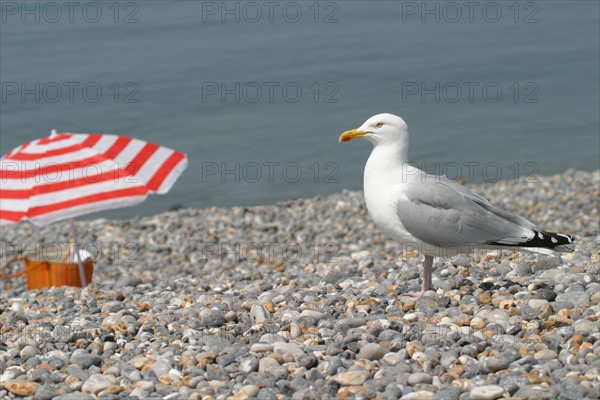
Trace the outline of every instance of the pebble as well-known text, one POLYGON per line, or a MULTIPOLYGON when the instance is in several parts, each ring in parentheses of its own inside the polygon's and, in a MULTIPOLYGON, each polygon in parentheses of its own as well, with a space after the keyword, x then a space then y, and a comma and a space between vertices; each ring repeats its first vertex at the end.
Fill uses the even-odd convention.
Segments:
POLYGON ((527 276, 531 274, 532 272, 532 266, 526 263, 519 263, 515 268, 515 272, 521 277, 527 276))
POLYGON ((40 353, 39 349, 35 346, 27 345, 22 349, 20 353, 20 357, 24 360, 26 360, 30 358, 40 354, 40 353))
POLYGON ((469 397, 470 400, 494 400, 500 398, 504 392, 504 388, 500 386, 494 385, 488 385, 484 386, 474 387, 470 392, 469 397))
POLYGON ((255 358, 246 358, 240 362, 240 366, 239 368, 240 372, 248 374, 248 373, 253 372, 257 370, 259 365, 259 361, 255 358))
POLYGON ((483 369, 488 372, 495 372, 507 369, 511 361, 505 357, 497 356, 487 357, 483 363, 483 369))
POLYGON ((114 376, 109 375, 93 374, 83 383, 82 390, 85 393, 96 394, 108 388, 108 387, 116 385, 117 382, 114 376))
POLYGON ((82 354, 75 354, 71 357, 70 362, 75 365, 82 369, 87 369, 92 366, 96 366, 98 367, 102 365, 102 360, 101 356, 84 353, 82 354))
POLYGON ((6 380, 3 385, 8 391, 19 396, 30 396, 34 394, 38 389, 40 385, 35 382, 31 382, 21 379, 17 379, 13 380, 6 380))
POLYGON ((420 384, 428 384, 432 383, 433 379, 432 376, 426 373, 414 373, 409 376, 407 381, 408 385, 413 386, 420 384))
POLYGON ((37 400, 50 400, 59 396, 66 394, 67 390, 66 386, 58 384, 45 383, 36 390, 34 398, 37 400))
MULTIPOLYGON (((26 291, 24 278, 0 282, 0 321, 2 340, 0 347, 0 398, 65 399, 177 398, 204 399, 395 399, 600 398, 598 316, 600 312, 600 214, 597 203, 599 172, 567 171, 559 175, 544 177, 536 184, 517 182, 475 185, 475 190, 505 209, 526 217, 545 229, 577 235, 576 251, 549 256, 524 252, 476 250, 472 253, 434 260, 434 290, 416 298, 404 294, 420 290, 420 256, 406 251, 376 229, 365 209, 363 194, 352 191, 261 206, 197 209, 183 208, 148 217, 134 217, 127 221, 91 220, 78 223, 82 242, 100 244, 93 283, 83 289, 68 287, 26 291), (114 244, 133 243, 136 247, 134 263, 115 256, 114 244), (277 243, 257 256, 250 254, 266 243, 277 243), (207 252, 204 243, 224 245, 222 249, 207 252)), ((60 221, 34 230, 26 223, 0 229, 0 257, 7 257, 15 245, 37 241, 68 242, 69 225, 60 221)))
POLYGON ((542 299, 532 299, 528 301, 528 305, 533 309, 540 310, 544 309, 549 304, 548 300, 542 299))
POLYGON ((556 302, 567 302, 572 303, 576 307, 581 307, 589 303, 590 297, 586 292, 580 291, 575 291, 573 292, 568 292, 561 294, 556 297, 556 302))
POLYGON ((305 317, 315 319, 313 320, 319 321, 325 318, 327 318, 327 314, 322 312, 311 310, 304 310, 299 314, 299 318, 305 317))
POLYGON ((404 400, 430 400, 434 398, 434 393, 430 391, 423 390, 423 391, 412 392, 406 394, 401 397, 404 400))
POLYGON ((341 385, 351 386, 361 385, 370 375, 368 371, 364 370, 357 370, 355 371, 349 371, 338 374, 334 378, 337 383, 341 385))
POLYGON ((52 400, 93 400, 97 398, 89 394, 76 391, 74 392, 68 393, 63 395, 59 395, 52 400))
POLYGON ((392 366, 398 365, 399 364, 404 360, 399 354, 395 353, 386 353, 382 359, 384 361, 388 364, 392 366))
POLYGON ((600 330, 599 323, 598 321, 594 322, 590 320, 586 319, 581 319, 573 323, 573 327, 576 334, 586 335, 591 333, 592 331, 596 330, 596 331, 600 330))
POLYGON ((276 353, 283 354, 287 354, 289 353, 295 356, 300 356, 304 354, 304 351, 298 346, 292 343, 286 342, 277 342, 273 343, 273 351, 276 353))
POLYGON ((360 349, 357 358, 363 358, 369 360, 378 360, 384 357, 387 352, 385 348, 376 343, 369 343, 360 349))
POLYGON ((555 300, 557 296, 557 292, 551 289, 540 289, 535 292, 533 296, 536 299, 542 299, 550 302, 555 300))
POLYGON ((559 256, 544 256, 539 258, 537 262, 532 266, 532 270, 534 273, 541 270, 548 270, 553 269, 561 265, 562 262, 559 256))
POLYGON ((235 398, 240 399, 246 399, 255 397, 259 392, 259 388, 255 385, 245 385, 238 391, 235 397, 235 398))
POLYGON ((556 391, 552 388, 544 387, 537 385, 527 385, 520 388, 513 396, 514 397, 519 399, 528 400, 550 400, 556 398, 556 391))
POLYGON ((554 351, 550 350, 541 350, 537 352, 536 352, 534 356, 535 359, 539 361, 547 361, 558 358, 558 354, 554 351))
POLYGON ((280 367, 280 364, 275 358, 271 357, 266 357, 261 359, 260 360, 258 366, 258 372, 261 373, 269 374, 271 373, 280 367))
POLYGON ((252 316, 253 316, 256 323, 262 323, 266 321, 270 318, 270 314, 263 305, 253 305, 250 312, 252 316))
POLYGON ((256 343, 251 346, 250 351, 258 353, 267 352, 272 352, 274 347, 273 344, 265 343, 256 343))

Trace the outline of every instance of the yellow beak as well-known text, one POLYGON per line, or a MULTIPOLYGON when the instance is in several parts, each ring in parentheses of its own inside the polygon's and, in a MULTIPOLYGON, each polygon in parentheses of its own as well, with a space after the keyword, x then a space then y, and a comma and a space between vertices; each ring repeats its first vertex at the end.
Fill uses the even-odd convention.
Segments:
POLYGON ((357 129, 352 129, 346 131, 341 134, 339 138, 339 142, 347 142, 352 140, 355 139, 363 137, 367 132, 358 131, 357 129))

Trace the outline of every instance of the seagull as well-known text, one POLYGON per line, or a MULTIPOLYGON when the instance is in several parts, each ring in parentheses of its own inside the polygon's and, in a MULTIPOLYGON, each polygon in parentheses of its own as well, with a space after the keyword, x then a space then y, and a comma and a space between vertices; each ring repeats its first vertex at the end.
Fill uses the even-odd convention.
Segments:
POLYGON ((474 248, 493 249, 520 249, 545 254, 573 251, 573 237, 565 234, 541 231, 530 221, 496 207, 483 197, 446 177, 428 174, 408 163, 409 133, 407 125, 401 117, 387 113, 374 115, 358 128, 345 131, 339 136, 339 143, 361 138, 367 139, 374 146, 364 169, 364 196, 368 211, 376 226, 388 236, 400 242, 403 247, 418 251, 424 256, 421 295, 432 288, 432 269, 434 257, 470 253, 474 248))

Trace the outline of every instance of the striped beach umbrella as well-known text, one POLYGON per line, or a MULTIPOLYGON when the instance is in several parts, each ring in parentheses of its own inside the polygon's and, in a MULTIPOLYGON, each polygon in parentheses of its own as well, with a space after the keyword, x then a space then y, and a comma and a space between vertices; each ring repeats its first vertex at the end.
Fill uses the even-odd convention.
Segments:
POLYGON ((37 225, 42 225, 102 210, 131 206, 142 202, 152 193, 163 194, 168 192, 187 165, 187 158, 185 154, 155 144, 124 136, 100 134, 57 133, 53 130, 50 136, 23 144, 10 151, 0 159, 0 224, 8 224, 28 220, 37 225))
POLYGON ((0 161, 0 224, 14 223, 25 219, 40 225, 97 211, 130 206, 140 203, 151 193, 165 194, 169 190, 188 164, 185 154, 151 143, 123 136, 96 134, 53 133, 49 136, 23 144, 7 153, 0 161))

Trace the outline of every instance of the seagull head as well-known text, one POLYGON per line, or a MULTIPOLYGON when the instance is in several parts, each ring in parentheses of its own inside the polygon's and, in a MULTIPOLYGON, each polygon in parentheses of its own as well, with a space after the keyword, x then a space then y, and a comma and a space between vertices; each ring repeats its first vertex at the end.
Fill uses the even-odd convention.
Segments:
POLYGON ((354 129, 348 130, 342 133, 339 138, 339 142, 347 142, 359 138, 364 138, 368 140, 374 145, 401 144, 406 145, 408 141, 408 129, 407 125, 403 119, 395 115, 387 113, 381 113, 370 118, 359 127, 354 129))

